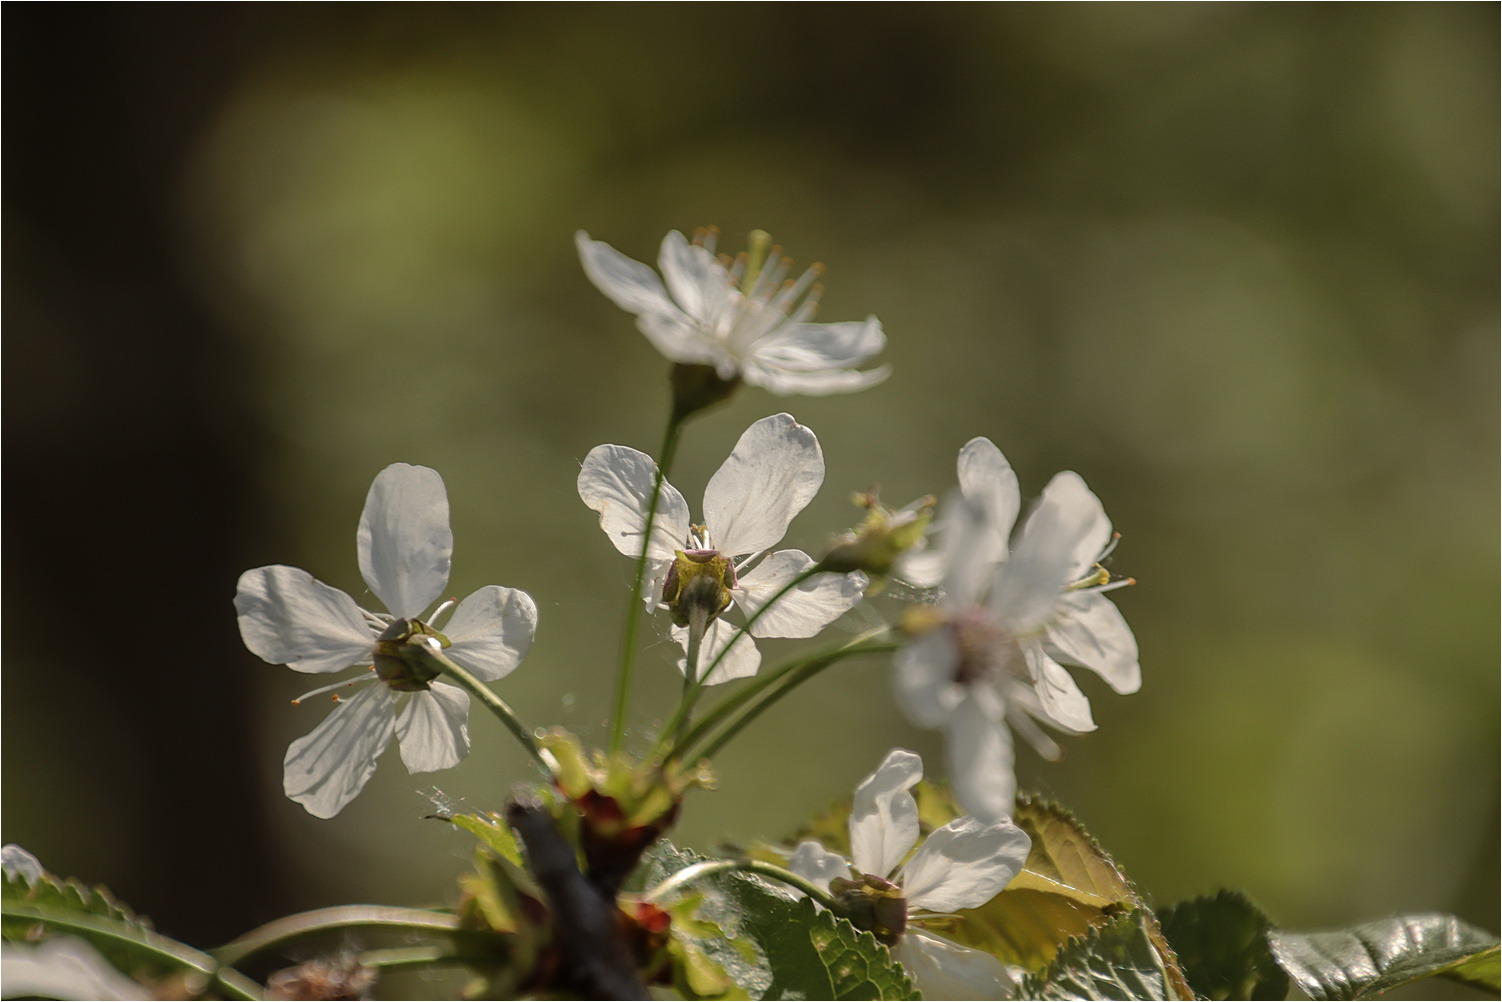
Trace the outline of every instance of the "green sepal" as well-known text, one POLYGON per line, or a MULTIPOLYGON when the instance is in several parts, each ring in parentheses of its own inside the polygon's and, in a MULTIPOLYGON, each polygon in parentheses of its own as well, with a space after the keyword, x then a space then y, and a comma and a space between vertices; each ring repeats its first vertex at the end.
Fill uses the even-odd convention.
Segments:
POLYGON ((1360 924, 1347 929, 1309 933, 1270 932, 1268 938, 1272 955, 1301 991, 1314 1000, 1339 999, 1370 999, 1393 989, 1435 975, 1443 975, 1495 993, 1499 988, 1498 938, 1446 914, 1422 913, 1360 924))

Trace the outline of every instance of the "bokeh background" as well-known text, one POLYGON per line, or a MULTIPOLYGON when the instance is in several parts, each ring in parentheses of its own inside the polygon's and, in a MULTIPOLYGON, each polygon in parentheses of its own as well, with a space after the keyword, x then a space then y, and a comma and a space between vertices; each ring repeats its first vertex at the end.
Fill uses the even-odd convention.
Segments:
MULTIPOLYGON (((629 570, 575 495, 578 461, 604 441, 655 449, 666 407, 664 361, 581 274, 571 241, 578 227, 648 262, 665 231, 718 223, 733 250, 753 226, 768 229, 798 262, 828 265, 822 320, 882 318, 893 378, 855 397, 777 399, 753 388, 690 427, 673 479, 692 501, 749 422, 786 408, 819 433, 829 467, 823 494, 795 521, 789 542, 815 551, 856 518, 848 493, 878 482, 891 502, 952 487, 956 449, 977 433, 1000 444, 1032 497, 1059 468, 1081 472, 1125 536, 1113 566, 1141 583, 1116 595, 1142 646, 1143 691, 1124 698, 1083 677, 1099 726, 1055 765, 1022 756, 1021 782, 1070 804, 1146 893, 1159 902, 1239 886, 1287 926, 1338 925, 1402 910, 1441 909, 1498 928, 1498 8, 1494 5, 394 5, 11 6, 4 20, 4 832, 58 871, 104 882, 174 935, 207 946, 290 910, 357 901, 423 905, 451 899, 468 841, 429 819, 433 799, 493 808, 527 769, 499 726, 473 713, 474 753, 457 771, 410 777, 391 750, 364 794, 332 822, 315 820, 280 794, 282 752, 325 711, 287 702, 313 683, 244 651, 230 601, 243 568, 287 562, 360 596, 353 531, 372 476, 395 460, 437 467, 449 485, 456 542, 452 593, 494 582, 529 590, 542 610, 534 651, 499 688, 526 720, 602 739, 629 570)), ((892 702, 884 662, 832 669, 726 752, 719 792, 692 795, 679 836, 696 846, 781 834, 856 783, 895 744, 941 763, 939 735, 910 728, 892 702)), ((633 725, 649 725, 678 690, 665 645, 649 631, 633 725)))

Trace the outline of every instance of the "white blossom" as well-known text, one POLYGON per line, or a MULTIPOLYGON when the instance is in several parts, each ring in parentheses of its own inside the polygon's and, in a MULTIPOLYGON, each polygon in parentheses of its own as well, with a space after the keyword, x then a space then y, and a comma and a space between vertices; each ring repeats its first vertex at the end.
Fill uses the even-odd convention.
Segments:
MULTIPOLYGON (((346 593, 314 579, 308 572, 281 564, 255 568, 240 576, 235 601, 241 635, 247 647, 263 660, 308 673, 329 673, 376 664, 378 637, 385 631, 415 629, 430 635, 445 648, 445 654, 484 682, 499 679, 515 669, 532 643, 537 619, 536 605, 526 592, 490 585, 459 602, 439 634, 433 624, 453 603, 447 601, 425 621, 420 618, 447 586, 452 548, 447 496, 440 474, 423 467, 395 464, 380 472, 371 486, 357 532, 358 563, 365 582, 390 613, 366 612, 346 593)), ((358 794, 375 770, 377 758, 395 735, 403 762, 411 773, 452 768, 468 753, 468 693, 435 678, 406 675, 399 666, 380 674, 373 666, 359 676, 318 689, 301 698, 377 681, 349 699, 335 693, 336 709, 310 734, 291 743, 284 761, 284 793, 319 818, 331 818, 358 794)))
POLYGON ((637 328, 672 362, 713 366, 721 380, 741 379, 780 395, 795 394, 820 395, 860 390, 885 380, 890 370, 885 366, 860 372, 857 367, 884 348, 886 336, 874 315, 864 321, 818 324, 808 322, 816 310, 820 289, 814 282, 822 270, 817 264, 795 281, 786 280, 791 262, 773 248, 772 257, 747 280, 745 254, 734 262, 713 253, 714 233, 692 244, 678 231, 670 232, 662 241, 658 262, 662 277, 581 230, 575 238, 585 272, 600 291, 623 309, 637 315, 637 328))
POLYGON ((0 998, 41 998, 65 1000, 133 1000, 148 997, 148 989, 117 970, 89 943, 81 938, 68 935, 52 935, 37 945, 7 942, 0 944, 0 998))
POLYGON ((1136 642, 1122 615, 1102 593, 1129 581, 1112 582, 1099 563, 1115 544, 1112 529, 1099 501, 1076 473, 1056 474, 1014 537, 1012 530, 1021 506, 1016 476, 995 444, 978 436, 961 449, 958 464, 960 493, 948 499, 937 521, 937 541, 903 568, 914 583, 940 586, 940 599, 930 622, 894 659, 898 701, 918 726, 945 729, 949 778, 961 805, 978 818, 993 819, 1008 815, 1016 797, 1010 724, 1047 758, 1058 758, 1059 748, 1034 721, 1074 734, 1095 729, 1087 699, 1063 665, 1083 666, 1099 674, 1117 693, 1133 693, 1141 686, 1136 642))
MULTIPOLYGON (((730 456, 709 481, 703 497, 704 524, 691 524, 688 504, 676 488, 664 481, 647 551, 648 573, 642 598, 654 609, 663 601, 663 586, 679 553, 692 553, 698 557, 723 556, 730 559, 729 597, 747 616, 755 613, 785 585, 816 562, 804 552, 794 549, 767 552, 783 538, 793 517, 807 505, 823 483, 824 460, 815 434, 784 412, 755 422, 740 438, 730 456)), ((866 584, 865 575, 820 573, 800 584, 757 619, 747 636, 733 644, 706 683, 715 684, 756 674, 761 657, 750 637, 812 637, 859 601, 866 584)), ((602 445, 590 451, 577 479, 581 499, 599 514, 601 527, 621 554, 639 557, 656 468, 650 457, 626 446, 602 445)), ((738 628, 718 617, 709 623, 701 647, 699 669, 709 666, 734 638, 738 628)), ((674 626, 673 637, 686 648, 689 630, 674 626)))
POLYGON ((849 823, 851 860, 830 852, 814 841, 801 842, 789 862, 789 870, 827 889, 832 879, 871 876, 896 887, 906 908, 899 927, 884 930, 888 938, 897 937, 891 953, 911 974, 925 998, 1004 999, 1014 994, 1014 972, 993 955, 960 945, 925 928, 928 918, 984 905, 1004 889, 1024 866, 1031 844, 1029 837, 1006 817, 988 824, 971 817, 957 818, 932 833, 909 859, 920 833, 917 802, 909 791, 922 779, 922 759, 910 750, 893 749, 874 773, 867 777, 855 791, 849 823))

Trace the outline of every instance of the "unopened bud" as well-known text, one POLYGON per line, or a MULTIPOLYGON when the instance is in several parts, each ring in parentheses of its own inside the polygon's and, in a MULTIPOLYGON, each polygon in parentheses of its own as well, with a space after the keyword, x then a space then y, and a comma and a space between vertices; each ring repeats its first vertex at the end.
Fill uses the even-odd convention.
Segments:
POLYGON ((839 539, 819 564, 822 570, 838 573, 864 571, 878 584, 891 572, 897 559, 921 540, 933 516, 935 498, 927 496, 899 511, 891 511, 880 504, 873 492, 855 494, 855 504, 867 508, 867 516, 857 528, 839 539))

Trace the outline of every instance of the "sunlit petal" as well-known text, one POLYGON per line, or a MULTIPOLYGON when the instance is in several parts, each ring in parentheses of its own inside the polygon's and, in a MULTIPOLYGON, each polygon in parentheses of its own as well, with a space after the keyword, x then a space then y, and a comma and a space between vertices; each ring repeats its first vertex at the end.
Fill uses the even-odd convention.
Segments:
POLYGON ((448 581, 453 542, 449 524, 449 507, 444 483, 436 470, 405 464, 392 464, 374 478, 357 531, 359 566, 366 583, 396 617, 417 617, 441 595, 448 581))
POLYGON ((316 580, 308 572, 284 565, 274 565, 247 570, 239 579, 234 600, 241 637, 249 650, 271 664, 284 664, 298 671, 312 673, 335 672, 357 664, 370 664, 374 634, 352 598, 344 592, 316 580))
POLYGON ((383 684, 368 686, 350 700, 341 702, 316 729, 291 743, 284 759, 284 792, 316 817, 331 818, 356 796, 375 771, 377 758, 391 740, 396 725, 391 693, 383 684))
POLYGON ((781 540, 794 516, 811 501, 824 479, 824 460, 815 434, 784 412, 755 422, 742 434, 734 450, 710 480, 704 495, 704 518, 717 547, 726 554, 747 554, 769 549, 781 540))
POLYGON ((883 877, 889 876, 915 844, 919 834, 918 804, 909 791, 922 779, 923 765, 919 755, 904 749, 892 749, 878 768, 857 787, 853 799, 849 825, 853 864, 861 871, 883 877))

